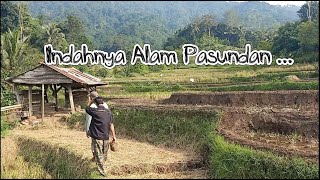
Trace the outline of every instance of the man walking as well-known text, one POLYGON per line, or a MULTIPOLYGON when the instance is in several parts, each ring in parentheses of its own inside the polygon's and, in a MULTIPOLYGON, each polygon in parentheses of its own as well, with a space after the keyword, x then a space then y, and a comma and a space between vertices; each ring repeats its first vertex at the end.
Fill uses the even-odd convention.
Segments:
POLYGON ((96 98, 89 100, 88 105, 85 110, 90 116, 92 116, 91 122, 89 128, 88 134, 91 138, 91 147, 99 172, 104 176, 106 176, 106 170, 105 161, 107 157, 107 153, 109 146, 109 131, 111 131, 113 139, 112 141, 116 141, 115 131, 113 123, 113 118, 112 114, 110 110, 104 107, 103 103, 104 103, 101 97, 94 97, 96 98), (95 103, 97 107, 98 108, 89 107, 94 103, 95 103))
MULTIPOLYGON (((85 125, 85 129, 87 137, 89 137, 89 129, 92 117, 87 113, 86 114, 85 125)), ((97 97, 98 97, 98 93, 95 91, 93 91, 89 93, 88 96, 88 102, 89 102, 97 97)), ((94 103, 93 102, 90 106, 90 107, 95 108, 97 108, 97 105, 94 103)), ((104 102, 103 104, 106 109, 108 109, 108 105, 104 102)))

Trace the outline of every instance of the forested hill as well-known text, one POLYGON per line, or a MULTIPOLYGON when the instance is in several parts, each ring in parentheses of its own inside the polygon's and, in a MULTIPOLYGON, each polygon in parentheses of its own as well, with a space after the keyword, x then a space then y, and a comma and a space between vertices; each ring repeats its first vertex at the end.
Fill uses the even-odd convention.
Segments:
POLYGON ((278 27, 286 22, 291 22, 299 19, 296 12, 300 9, 298 6, 283 7, 279 6, 274 6, 264 2, 242 2, 244 3, 223 1, 213 2, 171 2, 167 1, 163 2, 111 2, 89 1, 77 2, 65 1, 61 2, 57 1, 32 1, 27 3, 31 13, 35 17, 39 15, 44 15, 50 20, 60 21, 66 19, 66 15, 73 15, 78 17, 84 22, 87 33, 93 41, 96 47, 102 48, 113 49, 112 47, 106 47, 105 44, 114 44, 115 39, 120 43, 128 44, 137 43, 150 43, 156 48, 161 48, 165 40, 174 34, 174 32, 184 27, 188 24, 192 22, 198 17, 205 14, 213 14, 217 21, 221 22, 225 21, 225 13, 232 10, 234 16, 237 17, 237 23, 246 29, 254 30, 259 29, 277 30, 278 27))

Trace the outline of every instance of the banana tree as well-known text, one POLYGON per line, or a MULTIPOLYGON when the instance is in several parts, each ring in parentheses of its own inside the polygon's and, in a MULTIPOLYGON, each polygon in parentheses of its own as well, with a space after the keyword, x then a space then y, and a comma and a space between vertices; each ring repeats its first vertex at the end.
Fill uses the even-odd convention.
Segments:
POLYGON ((28 37, 23 37, 21 40, 20 35, 20 31, 18 30, 11 31, 9 28, 9 31, 4 34, 1 35, 1 55, 2 53, 1 62, 1 68, 4 68, 10 70, 10 71, 14 69, 18 63, 18 62, 23 60, 23 56, 26 50, 28 45, 26 41, 27 41, 28 37))
POLYGON ((49 23, 48 25, 44 26, 46 33, 47 44, 51 44, 55 49, 64 50, 66 50, 67 46, 67 41, 65 39, 65 35, 62 33, 60 28, 54 23, 49 23))

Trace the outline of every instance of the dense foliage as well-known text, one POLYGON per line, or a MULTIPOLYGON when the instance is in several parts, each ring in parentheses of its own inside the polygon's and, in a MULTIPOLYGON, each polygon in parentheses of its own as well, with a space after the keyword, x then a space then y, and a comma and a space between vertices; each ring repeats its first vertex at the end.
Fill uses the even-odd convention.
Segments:
POLYGON ((36 16, 39 15, 46 15, 49 20, 59 21, 64 20, 67 15, 76 15, 83 21, 87 28, 86 31, 93 40, 95 47, 104 50, 112 50, 117 49, 126 44, 123 41, 130 43, 150 43, 154 47, 158 49, 162 47, 162 43, 176 31, 184 27, 199 17, 205 14, 215 15, 218 22, 225 22, 224 13, 229 10, 235 11, 238 18, 238 24, 248 29, 261 30, 259 29, 271 30, 275 29, 285 22, 291 22, 299 19, 296 12, 299 7, 289 7, 273 6, 264 2, 246 2, 242 3, 232 2, 136 2, 90 2, 92 1, 74 3, 66 1, 62 2, 39 2, 33 1, 29 3, 31 13, 36 16))
MULTIPOLYGON (((319 58, 319 29, 318 10, 319 3, 313 0, 310 4, 311 17, 310 21, 306 21, 307 11, 305 11, 306 5, 303 5, 297 13, 301 19, 293 22, 288 22, 279 27, 276 31, 267 30, 263 28, 256 28, 254 29, 239 22, 240 13, 234 10, 229 10, 224 13, 224 21, 220 22, 216 20, 218 16, 207 15, 203 15, 182 29, 178 31, 164 43, 164 47, 167 49, 179 51, 183 44, 190 43, 196 44, 200 49, 237 50, 239 48, 243 49, 246 44, 251 44, 254 48, 271 51, 272 54, 278 57, 294 58, 296 63, 311 62, 317 62, 319 58)), ((272 13, 272 9, 268 9, 268 13, 272 13)), ((271 22, 266 20, 260 22, 271 22)))

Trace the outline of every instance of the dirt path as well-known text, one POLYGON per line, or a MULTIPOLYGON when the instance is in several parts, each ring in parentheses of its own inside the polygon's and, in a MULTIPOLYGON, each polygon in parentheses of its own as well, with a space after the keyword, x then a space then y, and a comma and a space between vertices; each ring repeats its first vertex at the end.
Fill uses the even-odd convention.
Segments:
MULTIPOLYGON (((115 152, 109 151, 107 163, 109 164, 108 168, 109 178, 192 178, 207 178, 207 171, 201 168, 200 157, 191 152, 185 152, 180 150, 158 147, 148 143, 137 142, 136 140, 118 137, 118 144, 119 150, 115 152)), ((37 128, 36 128, 29 125, 18 127, 10 133, 14 136, 24 136, 56 145, 66 148, 75 153, 80 155, 85 158, 90 159, 93 157, 90 148, 90 139, 86 137, 84 132, 69 129, 58 121, 60 114, 55 117, 46 117, 41 125, 37 128)))

